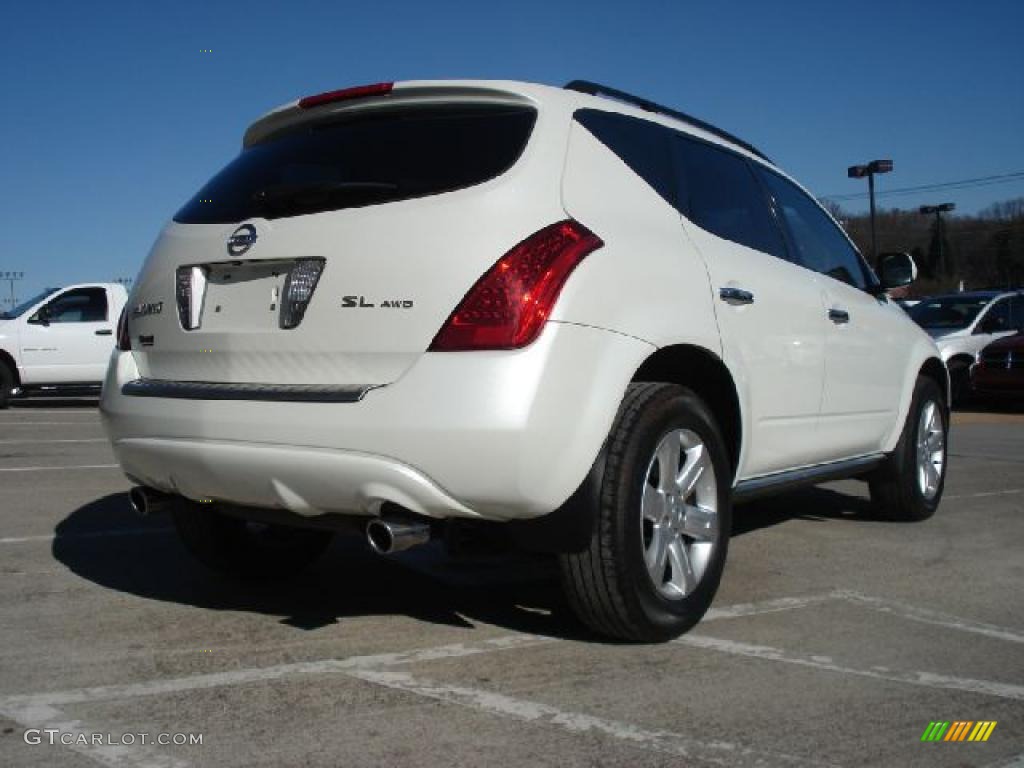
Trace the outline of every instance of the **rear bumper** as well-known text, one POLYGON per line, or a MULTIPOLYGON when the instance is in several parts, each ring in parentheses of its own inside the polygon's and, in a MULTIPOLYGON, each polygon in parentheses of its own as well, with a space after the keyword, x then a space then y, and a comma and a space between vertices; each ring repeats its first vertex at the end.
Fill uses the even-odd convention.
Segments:
POLYGON ((123 385, 140 378, 131 353, 114 353, 101 402, 102 418, 118 459, 127 474, 143 484, 196 499, 216 499, 249 506, 286 509, 305 516, 329 513, 375 514, 384 501, 433 517, 476 517, 499 520, 534 518, 557 509, 576 489, 599 453, 631 375, 654 348, 641 340, 590 327, 550 322, 537 342, 517 352, 427 353, 397 382, 367 392, 359 402, 312 402, 165 398, 125 395, 123 385))

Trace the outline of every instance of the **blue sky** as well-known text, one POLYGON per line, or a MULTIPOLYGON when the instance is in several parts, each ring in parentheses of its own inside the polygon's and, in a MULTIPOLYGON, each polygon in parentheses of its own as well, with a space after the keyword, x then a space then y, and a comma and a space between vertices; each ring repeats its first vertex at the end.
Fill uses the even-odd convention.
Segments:
MULTIPOLYGON (((381 80, 457 77, 525 79, 559 85, 575 77, 602 81, 698 115, 751 141, 818 195, 862 192, 865 184, 845 178, 848 164, 891 156, 896 172, 879 180, 879 190, 1024 171, 1024 2, 982 2, 728 2, 560 0, 502 2, 312 2, 108 2, 85 2, 6 3, 0 28, 0 162, 5 189, 0 214, 0 270, 25 270, 19 296, 53 285, 134 275, 161 226, 237 149, 249 121, 278 103, 332 88, 381 80)), ((1024 180, 1012 183, 879 201, 904 208, 952 199, 964 213, 1024 193, 1024 180)), ((864 200, 843 203, 852 210, 867 207, 864 200)))

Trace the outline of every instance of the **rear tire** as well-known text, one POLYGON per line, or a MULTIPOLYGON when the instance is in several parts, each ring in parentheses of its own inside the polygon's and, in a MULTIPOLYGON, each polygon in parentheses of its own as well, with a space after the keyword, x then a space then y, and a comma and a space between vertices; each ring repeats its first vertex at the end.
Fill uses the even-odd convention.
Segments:
POLYGON ((15 378, 12 371, 6 363, 0 361, 0 410, 9 407, 11 395, 15 382, 15 378))
POLYGON ((602 471, 599 501, 589 547, 580 552, 559 555, 561 576, 569 603, 584 624, 600 634, 631 641, 653 642, 673 639, 694 626, 709 608, 722 576, 731 527, 730 468, 721 434, 709 409, 693 392, 670 383, 630 384, 603 451, 593 471, 602 471))
POLYGON ((271 579, 292 576, 311 564, 328 548, 333 537, 333 532, 278 525, 256 524, 219 512, 214 504, 199 504, 183 499, 172 512, 173 522, 182 541, 190 553, 205 566, 225 575, 245 579, 271 579))
POLYGON ((869 476, 870 495, 879 514, 889 519, 899 521, 919 521, 931 517, 938 507, 943 493, 947 461, 946 449, 948 433, 949 414, 940 387, 931 378, 919 377, 916 383, 910 409, 897 447, 883 465, 869 476))

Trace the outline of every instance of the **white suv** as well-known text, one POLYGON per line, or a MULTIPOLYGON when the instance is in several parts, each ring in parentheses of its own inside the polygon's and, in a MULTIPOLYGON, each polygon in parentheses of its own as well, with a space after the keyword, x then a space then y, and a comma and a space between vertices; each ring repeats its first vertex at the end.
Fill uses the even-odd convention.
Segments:
POLYGON ((583 621, 602 633, 635 640, 670 639, 694 625, 708 608, 722 575, 735 500, 838 477, 865 477, 882 509, 898 519, 925 519, 940 503, 945 468, 948 380, 935 345, 883 291, 913 279, 913 263, 903 254, 887 257, 880 284, 841 229, 816 202, 753 147, 710 125, 612 89, 577 81, 562 89, 515 82, 443 81, 378 84, 307 97, 269 113, 246 130, 243 151, 190 200, 163 230, 136 281, 100 406, 139 511, 169 507, 185 544, 203 563, 237 576, 288 572, 320 555, 334 532, 358 521, 376 550, 389 553, 424 541, 455 521, 497 521, 524 546, 558 554, 568 599, 583 621))
POLYGON ((118 283, 90 283, 49 290, 5 312, 0 312, 0 408, 6 407, 11 397, 18 395, 65 395, 98 394, 114 347, 114 327, 127 299, 126 289, 118 283))

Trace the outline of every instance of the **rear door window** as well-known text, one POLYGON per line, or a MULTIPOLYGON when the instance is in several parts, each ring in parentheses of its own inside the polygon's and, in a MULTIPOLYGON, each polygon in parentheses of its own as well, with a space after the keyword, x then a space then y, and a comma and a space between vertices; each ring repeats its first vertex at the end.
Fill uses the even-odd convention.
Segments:
POLYGON ((510 105, 450 105, 374 111, 355 116, 307 123, 244 150, 195 195, 173 218, 180 223, 231 223, 254 217, 271 219, 385 203, 447 192, 479 184, 503 174, 518 160, 529 138, 537 114, 533 108, 510 105))
POLYGON ((780 258, 786 258, 787 254, 781 233, 772 215, 767 198, 745 159, 734 153, 676 133, 673 146, 679 184, 679 209, 688 218, 702 228, 720 237, 780 258))

